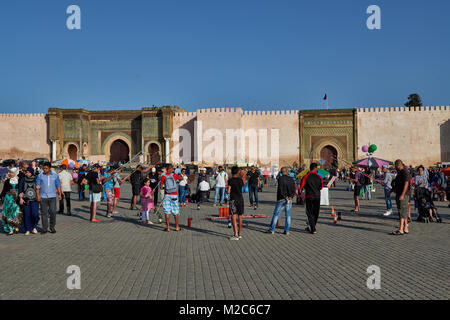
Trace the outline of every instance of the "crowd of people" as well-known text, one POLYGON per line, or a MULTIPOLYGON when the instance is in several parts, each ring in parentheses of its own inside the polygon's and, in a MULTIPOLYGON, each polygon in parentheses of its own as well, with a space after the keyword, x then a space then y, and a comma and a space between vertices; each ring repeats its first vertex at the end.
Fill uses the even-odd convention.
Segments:
MULTIPOLYGON (((97 217, 98 206, 102 200, 106 202, 106 217, 110 218, 117 214, 121 193, 121 186, 126 181, 130 182, 132 193, 130 207, 144 224, 153 224, 152 216, 158 212, 158 223, 162 223, 162 217, 165 216, 165 231, 170 232, 170 215, 175 219, 175 231, 181 231, 179 220, 180 208, 192 203, 200 211, 202 204, 209 202, 211 190, 215 190, 212 206, 226 206, 231 216, 230 225, 233 229, 232 241, 242 239, 242 225, 244 210, 244 194, 248 193, 249 207, 256 211, 259 206, 258 194, 269 182, 270 174, 252 165, 247 171, 237 167, 227 168, 219 166, 208 172, 205 168, 197 170, 186 167, 139 165, 125 176, 124 166, 112 163, 105 168, 100 164, 84 165, 77 169, 69 168, 65 165, 60 165, 58 174, 47 161, 41 164, 21 162, 19 167, 8 168, 1 193, 3 230, 9 235, 17 234, 21 227, 25 235, 38 234, 38 224, 41 220, 41 234, 56 233, 56 213, 72 215, 71 194, 75 187, 78 201, 90 201, 90 222, 95 223, 101 222, 97 217)), ((386 165, 379 169, 353 167, 340 169, 334 168, 329 169, 327 174, 319 173, 319 165, 312 162, 307 171, 305 166, 294 168, 284 167, 274 174, 273 181, 277 188, 275 208, 267 233, 274 234, 280 214, 284 210, 286 219, 284 232, 287 236, 290 232, 292 200, 297 197, 297 204, 305 204, 307 223, 307 231, 313 234, 317 232, 316 227, 320 211, 322 190, 327 183, 330 188, 339 179, 349 182, 348 190, 353 190, 355 206, 353 212, 358 213, 361 207, 360 198, 370 200, 376 183, 383 189, 387 210, 385 216, 392 215, 392 203, 391 194, 395 193, 395 200, 399 215, 399 227, 392 234, 400 235, 409 233, 408 225, 411 221, 410 198, 414 199, 414 206, 417 210, 418 221, 431 222, 442 222, 433 201, 436 197, 442 201, 449 199, 449 179, 438 171, 420 166, 414 169, 406 166, 398 159, 393 170, 386 165)))

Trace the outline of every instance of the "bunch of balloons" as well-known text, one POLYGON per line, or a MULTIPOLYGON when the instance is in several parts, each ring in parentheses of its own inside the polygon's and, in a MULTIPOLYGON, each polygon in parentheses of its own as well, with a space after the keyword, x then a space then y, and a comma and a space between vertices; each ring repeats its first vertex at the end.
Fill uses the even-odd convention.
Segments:
POLYGON ((362 148, 362 150, 364 153, 368 153, 368 155, 372 155, 377 149, 377 146, 374 144, 369 145, 371 146, 364 145, 362 148))

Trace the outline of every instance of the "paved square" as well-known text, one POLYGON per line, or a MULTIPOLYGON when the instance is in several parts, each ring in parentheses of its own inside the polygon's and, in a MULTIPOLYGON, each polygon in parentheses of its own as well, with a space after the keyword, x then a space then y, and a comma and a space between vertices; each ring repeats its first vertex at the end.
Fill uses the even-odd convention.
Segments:
MULTIPOLYGON (((232 232, 225 221, 206 221, 205 216, 218 215, 218 209, 207 203, 198 212, 192 204, 182 210, 180 221, 184 230, 180 232, 162 232, 163 225, 142 226, 138 223, 136 212, 128 210, 131 191, 130 184, 124 184, 122 191, 123 198, 119 205, 120 214, 110 219, 105 218, 106 202, 100 205, 99 214, 100 224, 89 223, 89 202, 72 201, 72 217, 57 215, 56 234, 25 236, 21 234, 8 237, 3 233, 0 238, 1 299, 408 299, 450 299, 449 212, 446 203, 436 203, 444 223, 425 224, 414 222, 410 225, 410 235, 394 236, 388 234, 397 226, 397 216, 385 217, 381 215, 385 210, 381 189, 373 194, 374 199, 361 202, 361 214, 351 214, 352 192, 345 192, 346 184, 341 183, 331 191, 330 203, 338 211, 344 211, 342 221, 334 225, 328 208, 322 207, 316 236, 305 232, 305 207, 293 205, 291 235, 282 235, 284 220, 283 213, 276 235, 265 234, 274 208, 275 188, 269 187, 260 193, 261 203, 257 213, 265 214, 267 218, 246 220, 241 241, 229 241, 232 232), (67 279, 66 268, 75 264, 81 268, 81 290, 69 290, 66 285, 67 279), (381 290, 371 290, 366 287, 367 269, 372 264, 381 268, 381 290), (186 226, 188 216, 193 216, 192 228, 186 226)), ((253 209, 246 207, 246 214, 254 214, 253 209)), ((245 199, 248 206, 248 193, 245 199)))

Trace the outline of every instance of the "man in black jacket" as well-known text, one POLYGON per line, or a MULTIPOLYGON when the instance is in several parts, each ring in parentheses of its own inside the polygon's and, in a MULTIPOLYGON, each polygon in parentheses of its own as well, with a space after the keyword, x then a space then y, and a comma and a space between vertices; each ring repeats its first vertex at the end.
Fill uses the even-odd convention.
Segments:
POLYGON ((310 171, 302 180, 300 191, 301 193, 305 188, 305 201, 306 211, 308 222, 309 227, 307 228, 312 234, 316 234, 316 226, 319 214, 320 208, 320 192, 323 187, 323 182, 322 177, 317 174, 318 168, 316 163, 311 163, 310 167, 310 171))
POLYGON ((277 221, 281 211, 284 209, 286 218, 284 234, 288 235, 290 230, 291 218, 290 212, 292 205, 292 199, 295 194, 295 183, 292 177, 289 176, 288 168, 284 167, 281 170, 281 175, 278 179, 277 198, 277 202, 269 230, 265 233, 274 234, 275 229, 277 221))

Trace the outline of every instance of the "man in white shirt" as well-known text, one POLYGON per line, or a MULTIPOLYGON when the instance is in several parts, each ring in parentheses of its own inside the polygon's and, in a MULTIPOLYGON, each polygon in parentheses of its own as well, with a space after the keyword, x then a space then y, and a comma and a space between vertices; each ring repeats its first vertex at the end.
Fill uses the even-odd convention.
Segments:
POLYGON ((73 180, 72 176, 68 171, 67 173, 67 168, 66 164, 61 166, 61 171, 58 175, 61 183, 62 192, 63 196, 59 202, 59 212, 60 214, 64 214, 64 198, 65 198, 67 209, 67 215, 71 216, 71 209, 70 194, 72 190, 71 185, 72 180, 73 180))
POLYGON ((200 204, 204 201, 205 201, 207 197, 207 193, 210 189, 210 185, 209 184, 205 179, 206 178, 201 178, 201 183, 200 181, 199 186, 197 198, 197 210, 200 210, 200 204))
POLYGON ((226 172, 221 165, 220 167, 219 165, 218 171, 215 177, 216 184, 215 186, 215 190, 214 205, 212 206, 216 206, 218 197, 220 194, 220 205, 224 205, 225 197, 225 191, 227 184, 228 176, 226 172))

